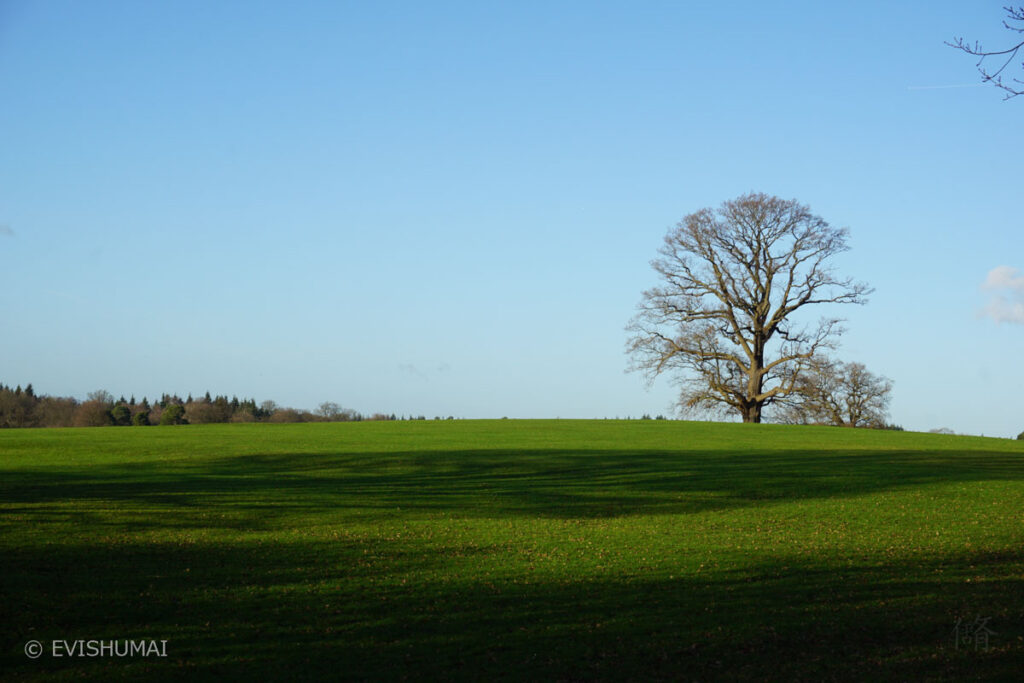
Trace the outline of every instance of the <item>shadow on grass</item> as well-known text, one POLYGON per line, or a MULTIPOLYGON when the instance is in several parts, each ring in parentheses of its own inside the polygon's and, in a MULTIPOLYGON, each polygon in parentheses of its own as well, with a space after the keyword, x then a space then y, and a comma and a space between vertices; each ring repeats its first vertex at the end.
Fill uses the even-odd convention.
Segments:
POLYGON ((278 516, 300 514, 371 517, 385 511, 449 513, 467 517, 513 517, 594 518, 633 515, 681 514, 756 506, 774 502, 854 496, 942 483, 1024 480, 1024 457, 1013 453, 974 451, 964 452, 792 451, 745 454, 691 451, 562 450, 558 449, 427 452, 251 455, 167 462, 88 466, 75 469, 24 469, 5 472, 0 483, 0 496, 7 514, 60 515, 60 509, 45 506, 55 502, 74 505, 76 515, 94 514, 91 524, 114 523, 124 515, 106 516, 112 505, 130 513, 131 505, 163 507, 174 514, 132 520, 133 530, 148 526, 263 529, 278 516))
POLYGON ((265 545, 193 545, 125 544, 120 553, 75 545, 20 549, 8 556, 3 598, 8 615, 2 628, 6 675, 16 678, 68 675, 108 679, 201 677, 234 679, 331 678, 371 680, 431 679, 654 680, 832 680, 1014 679, 1022 665, 1021 571, 1024 553, 972 556, 954 565, 934 560, 836 568, 806 560, 744 567, 743 571, 676 577, 615 577, 572 582, 509 577, 499 580, 438 579, 430 572, 467 547, 422 548, 407 544, 378 547, 382 562, 362 564, 359 544, 294 542, 265 545), (167 660, 26 659, 19 650, 26 640, 78 639, 168 639, 167 660), (956 619, 967 622, 990 617, 988 650, 976 649, 976 642, 955 643, 956 619), (978 583, 965 581, 978 573, 988 578, 978 583))
POLYGON ((745 562, 699 574, 692 568, 675 576, 639 567, 603 574, 593 567, 543 574, 502 567, 514 535, 489 548, 483 536, 393 539, 384 537, 385 522, 438 514, 480 519, 590 519, 742 509, 793 500, 831 499, 945 484, 1024 480, 1024 457, 1000 452, 767 451, 758 453, 646 450, 484 450, 276 454, 4 472, 0 484, 4 554, 0 561, 2 677, 182 678, 513 679, 573 680, 842 679, 854 680, 1015 679, 1022 667, 1024 552, 950 554, 942 558, 859 560, 847 547, 843 559, 753 555, 745 562), (27 639, 134 638, 170 640, 168 660, 27 660, 21 650, 27 639), (973 641, 957 648, 953 638, 957 619, 991 618, 990 651, 975 651, 973 641), (330 541, 302 530, 324 520, 344 533, 349 518, 364 523, 359 534, 330 541), (232 531, 222 544, 187 529, 232 531), (134 532, 173 530, 145 541, 134 532), (249 536, 232 532, 281 530, 249 536))

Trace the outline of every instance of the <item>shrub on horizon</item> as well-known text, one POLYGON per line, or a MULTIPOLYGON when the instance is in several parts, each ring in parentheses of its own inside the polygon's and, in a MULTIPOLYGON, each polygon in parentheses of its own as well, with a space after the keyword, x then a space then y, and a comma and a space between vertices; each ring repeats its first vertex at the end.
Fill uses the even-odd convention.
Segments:
POLYGON ((162 413, 159 424, 162 426, 167 425, 187 424, 184 415, 185 411, 184 407, 179 404, 170 404, 162 413))
POLYGON ((112 408, 110 412, 112 422, 116 426, 127 426, 132 424, 132 416, 129 407, 124 404, 120 404, 112 408))

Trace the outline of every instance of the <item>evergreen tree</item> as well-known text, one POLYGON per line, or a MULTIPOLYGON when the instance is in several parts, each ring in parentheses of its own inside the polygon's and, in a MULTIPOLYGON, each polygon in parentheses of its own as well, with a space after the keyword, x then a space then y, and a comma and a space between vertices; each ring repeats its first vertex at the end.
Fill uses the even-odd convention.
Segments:
POLYGON ((127 426, 131 424, 132 417, 129 409, 126 405, 122 403, 111 409, 110 413, 113 424, 117 426, 127 426))
POLYGON ((184 417, 185 411, 183 406, 179 404, 170 404, 164 411, 160 420, 160 425, 173 425, 188 424, 184 417))

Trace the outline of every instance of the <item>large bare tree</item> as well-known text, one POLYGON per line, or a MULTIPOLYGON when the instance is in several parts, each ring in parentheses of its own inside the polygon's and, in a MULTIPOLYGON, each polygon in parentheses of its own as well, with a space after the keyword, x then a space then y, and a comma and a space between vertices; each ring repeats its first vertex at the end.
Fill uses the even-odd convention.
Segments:
POLYGON ((798 321, 800 309, 822 303, 864 303, 869 287, 834 274, 829 258, 847 249, 847 230, 834 228, 800 203, 754 192, 724 203, 716 210, 708 208, 689 215, 668 232, 653 266, 662 284, 644 292, 630 328, 633 334, 628 347, 633 359, 633 369, 643 371, 651 380, 665 372, 675 373, 681 385, 681 409, 738 411, 744 422, 760 422, 763 408, 795 391, 802 371, 823 348, 831 348, 840 331, 840 319, 827 317, 806 325, 798 321))

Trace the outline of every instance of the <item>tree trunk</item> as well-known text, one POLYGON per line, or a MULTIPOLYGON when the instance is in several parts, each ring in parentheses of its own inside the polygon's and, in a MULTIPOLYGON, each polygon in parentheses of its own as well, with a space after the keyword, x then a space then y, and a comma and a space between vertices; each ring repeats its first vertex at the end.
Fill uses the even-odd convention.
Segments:
POLYGON ((752 363, 748 373, 747 400, 744 412, 744 422, 753 423, 760 423, 763 403, 755 398, 762 393, 764 378, 763 370, 764 364, 764 352, 765 342, 763 338, 763 321, 758 321, 753 344, 754 349, 752 363))

